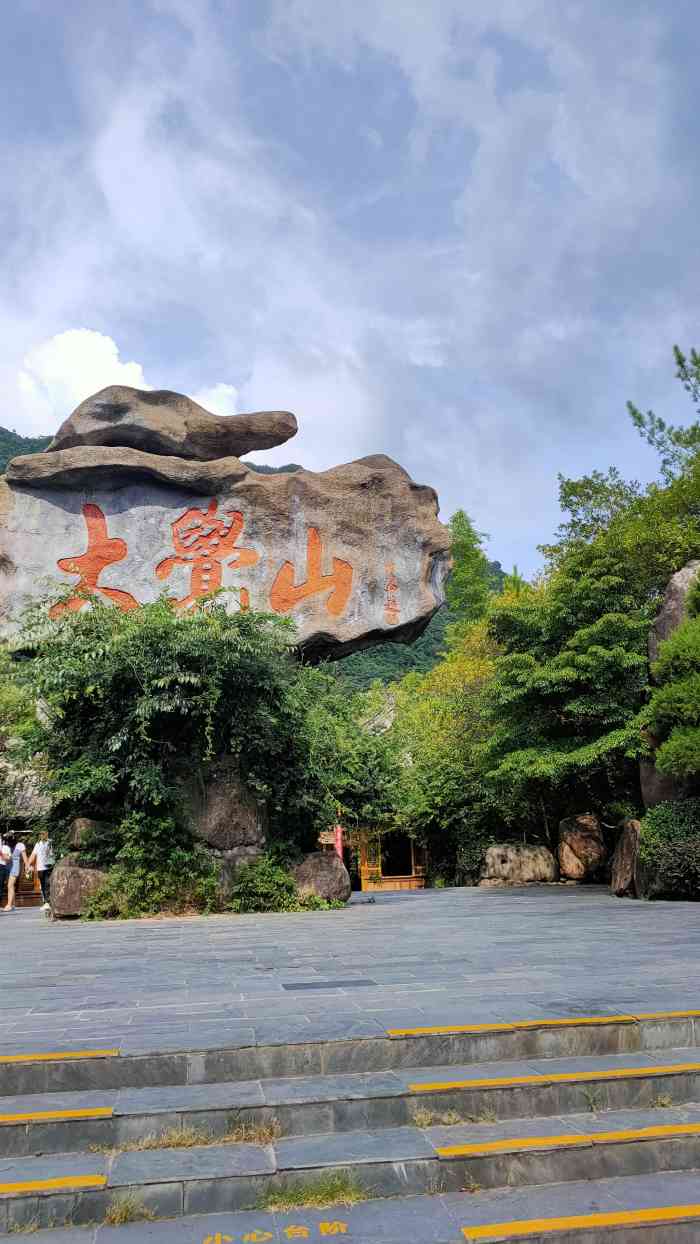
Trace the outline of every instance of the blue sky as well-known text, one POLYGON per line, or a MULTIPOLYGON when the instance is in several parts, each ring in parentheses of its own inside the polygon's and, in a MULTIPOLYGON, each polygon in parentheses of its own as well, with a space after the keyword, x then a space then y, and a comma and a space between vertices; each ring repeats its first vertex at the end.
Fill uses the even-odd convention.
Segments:
POLYGON ((693 414, 673 378, 672 344, 700 346, 698 212, 700 181, 700 17, 690 0, 354 0, 350 5, 311 0, 10 0, 3 6, 0 57, 0 211, 3 245, 0 291, 0 423, 24 432, 50 432, 87 393, 113 382, 181 390, 221 412, 292 408, 302 425, 296 441, 265 456, 321 469, 368 453, 386 452, 438 490, 444 518, 462 505, 491 537, 490 555, 532 572, 540 562, 536 547, 558 524, 556 472, 577 476, 615 461, 626 475, 649 480, 656 462, 628 424, 626 399, 683 421, 693 414))

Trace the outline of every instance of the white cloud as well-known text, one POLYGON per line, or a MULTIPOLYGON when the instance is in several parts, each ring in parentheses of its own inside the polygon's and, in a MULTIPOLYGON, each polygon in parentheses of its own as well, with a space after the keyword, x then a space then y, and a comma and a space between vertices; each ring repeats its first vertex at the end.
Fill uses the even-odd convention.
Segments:
MULTIPOLYGON (((608 463, 627 396, 645 405, 665 402, 672 383, 665 361, 673 339, 690 346, 696 318, 695 159, 681 157, 683 92, 696 91, 693 67, 668 48, 674 6, 621 0, 553 5, 545 0, 497 0, 480 7, 453 0, 328 5, 327 0, 271 0, 250 23, 247 6, 204 0, 127 0, 106 9, 76 0, 59 20, 68 91, 38 67, 36 100, 71 98, 70 121, 35 133, 11 132, 0 152, 14 172, 7 186, 0 319, 0 422, 27 431, 52 431, 81 399, 106 384, 120 382, 186 391, 212 411, 290 408, 300 417, 299 439, 272 452, 273 461, 296 459, 317 469, 364 453, 388 452, 439 489, 446 513, 462 504, 494 535, 493 553, 526 561, 536 540, 523 530, 525 512, 542 537, 555 521, 556 470, 575 474, 608 463), (360 133, 360 153, 344 138, 360 133)), ((623 432, 622 453, 641 474, 637 442, 623 432)))
MULTIPOLYGON (((147 390, 155 387, 147 382, 142 364, 135 361, 122 361, 118 344, 112 337, 95 330, 82 328, 61 332, 33 347, 26 354, 16 380, 17 395, 22 418, 22 429, 42 433, 52 432, 63 419, 84 399, 109 385, 120 385, 147 390)), ((195 401, 214 414, 229 415, 237 413, 238 389, 232 384, 220 382, 204 388, 192 395, 195 401)))
POLYGON ((18 400, 24 417, 23 426, 42 433, 51 432, 85 398, 109 385, 124 385, 144 389, 153 387, 146 383, 141 363, 120 361, 118 345, 111 337, 91 329, 73 329, 59 333, 31 349, 25 356, 17 378, 18 400))
POLYGON ((212 413, 224 416, 235 415, 238 411, 238 389, 233 385, 221 382, 192 395, 193 400, 212 413))

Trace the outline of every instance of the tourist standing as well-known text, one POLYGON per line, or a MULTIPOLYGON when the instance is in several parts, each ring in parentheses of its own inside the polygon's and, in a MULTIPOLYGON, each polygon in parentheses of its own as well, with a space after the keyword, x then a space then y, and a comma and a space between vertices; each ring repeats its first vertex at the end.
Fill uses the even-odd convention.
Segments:
POLYGON ((10 872, 8 883, 7 903, 4 908, 5 912, 15 910, 15 897, 17 885, 23 862, 26 870, 28 866, 28 861, 25 844, 14 835, 11 839, 12 849, 10 872))
POLYGON ((12 850, 8 843, 0 836, 0 906, 2 903, 6 884, 8 880, 11 868, 12 850))
POLYGON ((54 850, 47 831, 42 830, 29 858, 28 868, 35 867, 39 878, 43 902, 43 910, 50 909, 50 904, 48 894, 48 889, 51 875, 55 861, 54 850))

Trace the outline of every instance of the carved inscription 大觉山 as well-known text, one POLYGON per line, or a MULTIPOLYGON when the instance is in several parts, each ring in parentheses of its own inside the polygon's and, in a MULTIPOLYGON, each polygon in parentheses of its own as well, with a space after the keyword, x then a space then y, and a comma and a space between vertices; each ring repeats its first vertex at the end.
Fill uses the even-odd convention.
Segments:
POLYGON ((323 550, 320 532, 316 527, 309 527, 307 538, 307 578, 299 586, 295 582, 295 567, 289 560, 281 567, 273 583, 270 593, 270 605, 275 612, 283 613, 288 612, 307 598, 329 591, 325 604, 326 611, 333 617, 341 617, 346 607, 352 590, 353 568, 349 563, 336 557, 332 559, 333 571, 325 576, 322 572, 322 562, 323 550))
MULTIPOLYGON (((167 580, 179 565, 190 571, 189 591, 183 598, 169 601, 177 612, 186 612, 197 602, 222 588, 224 565, 235 571, 256 565, 261 558, 257 550, 236 544, 244 529, 244 516, 239 510, 217 513, 218 503, 215 497, 205 509, 189 507, 170 525, 175 553, 164 558, 155 565, 155 577, 167 580)), ((106 518, 99 506, 89 503, 81 507, 89 536, 86 553, 58 559, 59 568, 80 577, 72 594, 52 607, 49 615, 56 619, 66 612, 80 610, 93 595, 102 594, 124 611, 137 608, 140 602, 128 592, 99 584, 99 577, 106 566, 123 560, 129 555, 126 540, 109 537, 106 518)), ((269 593, 269 605, 277 613, 288 613, 306 599, 326 593, 324 606, 330 617, 339 618, 345 612, 352 590, 354 570, 349 562, 333 556, 331 573, 323 574, 323 543, 319 528, 309 527, 307 535, 306 578, 298 585, 295 580, 295 568, 291 561, 284 562, 276 575, 269 593)), ((250 608, 250 592, 242 585, 239 589, 240 609, 250 608)), ((398 610, 390 621, 398 621, 398 610)), ((389 603, 384 611, 389 619, 389 603)))
POLYGON ((126 542, 122 539, 109 537, 106 519, 100 507, 92 503, 86 503, 81 508, 87 531, 87 548, 85 553, 59 559, 57 563, 60 569, 79 577, 79 582, 74 586, 73 593, 66 600, 56 603, 49 611, 51 619, 57 619, 66 613, 80 610, 85 605, 87 597, 102 594, 125 612, 138 607, 138 602, 129 592, 100 585, 99 578, 105 567, 125 560, 128 550, 126 542))
MULTIPOLYGON (((154 568, 157 578, 167 579, 177 565, 187 566, 191 570, 190 591, 184 598, 173 602, 173 607, 179 611, 189 609, 199 599, 219 589, 222 585, 223 563, 234 569, 255 565, 260 556, 254 549, 237 547, 236 543, 243 530, 244 520, 241 511, 229 511, 217 516, 217 501, 214 497, 210 502, 206 512, 196 507, 189 508, 172 525, 172 541, 177 554, 164 559, 154 568)), ((240 588, 241 608, 249 606, 249 595, 246 588, 240 588)))

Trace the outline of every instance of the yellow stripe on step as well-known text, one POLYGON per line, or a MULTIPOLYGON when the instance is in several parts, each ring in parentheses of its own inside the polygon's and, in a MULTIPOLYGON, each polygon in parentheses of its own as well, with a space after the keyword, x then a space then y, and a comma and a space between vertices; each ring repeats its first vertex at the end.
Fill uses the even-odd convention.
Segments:
POLYGON ((516 1152, 533 1148, 554 1148, 587 1145, 591 1144, 591 1137, 583 1134, 569 1133, 561 1135, 507 1139, 488 1142, 443 1146, 435 1149, 440 1158, 477 1156, 503 1152, 516 1152))
POLYGON ((440 1158, 476 1156, 502 1152, 515 1152, 535 1148, 554 1148, 586 1145, 641 1141, 696 1135, 700 1134, 700 1124, 655 1125, 644 1128, 585 1134, 569 1133, 560 1135, 504 1139, 496 1141, 445 1146, 435 1149, 440 1158))
POLYGON ((639 1017, 631 1014, 551 1019, 547 1018, 499 1023, 488 1023, 473 1025, 446 1025, 410 1028, 397 1028, 387 1029, 387 1033, 391 1037, 429 1035, 470 1034, 509 1031, 518 1031, 542 1028, 592 1026, 619 1024, 634 1024, 639 1017))
POLYGON ((700 1010, 677 1010, 679 1011, 638 1013, 635 1017, 639 1020, 660 1019, 672 1019, 679 1018, 679 1019, 700 1017, 700 1010))
POLYGON ((106 1175, 90 1174, 82 1175, 66 1176, 41 1180, 37 1180, 8 1183, 0 1183, 0 1196, 9 1195, 29 1195, 33 1193, 67 1189, 104 1188, 108 1180, 106 1175))
POLYGON ((514 1030, 514 1023, 489 1023, 470 1025, 449 1025, 409 1028, 394 1028, 386 1030, 389 1037, 431 1035, 484 1033, 514 1030))
POLYGON ((624 1226, 631 1227, 700 1219, 700 1204, 690 1204, 629 1211, 590 1214, 556 1218, 521 1220, 483 1225, 462 1227, 461 1232, 467 1241, 489 1240, 494 1241, 535 1236, 553 1232, 624 1226))
POLYGON ((57 1121, 76 1119, 109 1118, 113 1117, 113 1107, 93 1107, 95 1108, 72 1109, 63 1110, 59 1109, 21 1113, 5 1114, 0 1114, 0 1125, 7 1124, 16 1124, 36 1122, 57 1121))
POLYGON ((537 1074, 509 1077, 489 1078, 423 1083, 410 1083, 407 1090, 412 1093, 440 1092, 457 1089, 490 1088, 557 1083, 571 1083, 632 1078, 640 1078, 700 1071, 700 1063, 684 1063, 664 1066, 654 1066, 607 1070, 537 1074))
POLYGON ((0 1065, 6 1064, 28 1062, 61 1061, 77 1060, 95 1058, 106 1058, 117 1057, 121 1054, 118 1048, 110 1049, 94 1049, 38 1053, 21 1053, 9 1055, 0 1055, 0 1065))

